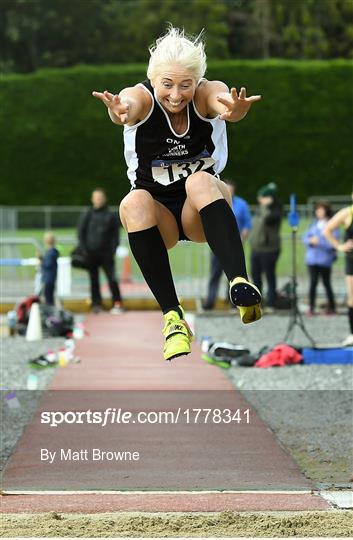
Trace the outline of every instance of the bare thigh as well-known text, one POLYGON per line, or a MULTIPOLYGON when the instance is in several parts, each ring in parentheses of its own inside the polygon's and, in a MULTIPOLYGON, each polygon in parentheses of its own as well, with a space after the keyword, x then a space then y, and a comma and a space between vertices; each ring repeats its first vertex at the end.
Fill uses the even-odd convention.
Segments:
POLYGON ((162 204, 154 199, 146 190, 136 190, 136 192, 132 191, 121 202, 119 210, 121 223, 127 232, 138 232, 152 227, 157 225, 167 249, 171 249, 179 241, 179 231, 177 223, 171 211, 162 204))
POLYGON ((351 275, 347 276, 346 277, 346 282, 347 296, 347 300, 348 306, 353 307, 353 276, 349 276, 351 275))
POLYGON ((167 249, 170 249, 176 245, 179 240, 179 229, 175 218, 170 210, 160 202, 153 200, 156 206, 157 224, 162 237, 167 249))
MULTIPOLYGON (((184 232, 189 239, 195 242, 201 243, 206 242, 204 231, 199 211, 193 206, 192 201, 187 197, 183 207, 181 219, 184 232)), ((230 207, 232 207, 232 201, 230 192, 228 186, 222 181, 211 175, 208 175, 215 183, 219 190, 220 194, 220 199, 223 198, 227 201, 230 207)))

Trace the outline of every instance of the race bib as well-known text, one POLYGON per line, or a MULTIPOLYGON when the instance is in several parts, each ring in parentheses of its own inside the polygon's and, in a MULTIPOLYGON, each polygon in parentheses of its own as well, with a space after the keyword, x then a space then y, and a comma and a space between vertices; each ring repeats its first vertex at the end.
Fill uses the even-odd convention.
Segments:
POLYGON ((153 160, 151 164, 152 174, 154 181, 166 186, 171 184, 180 180, 184 180, 193 173, 211 168, 215 163, 215 161, 208 152, 205 152, 195 157, 189 157, 184 160, 153 160))

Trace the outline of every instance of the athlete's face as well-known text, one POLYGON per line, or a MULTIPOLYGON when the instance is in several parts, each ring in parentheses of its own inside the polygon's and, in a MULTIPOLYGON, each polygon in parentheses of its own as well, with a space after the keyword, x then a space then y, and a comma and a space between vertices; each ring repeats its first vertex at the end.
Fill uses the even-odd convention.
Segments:
POLYGON ((153 87, 155 88, 157 99, 166 110, 171 113, 180 113, 192 99, 195 93, 197 84, 195 77, 191 72, 183 67, 176 64, 172 66, 166 66, 162 73, 155 78, 152 82, 153 87))

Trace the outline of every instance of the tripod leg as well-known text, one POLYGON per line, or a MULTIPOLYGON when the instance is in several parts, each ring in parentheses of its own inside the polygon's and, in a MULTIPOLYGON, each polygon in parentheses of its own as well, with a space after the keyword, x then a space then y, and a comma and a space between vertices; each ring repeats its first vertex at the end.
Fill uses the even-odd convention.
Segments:
MULTIPOLYGON (((296 294, 294 294, 294 296, 292 300, 292 304, 290 316, 289 320, 286 334, 283 341, 288 341, 289 337, 293 335, 294 328, 297 323, 297 310, 298 312, 296 294)), ((295 282, 293 282, 294 292, 296 286, 295 282)))
POLYGON ((301 329, 304 334, 308 339, 314 348, 316 347, 316 345, 314 339, 311 337, 306 328, 303 320, 302 315, 298 309, 298 321, 297 323, 298 325, 301 329))
POLYGON ((316 346, 314 341, 306 329, 304 323, 301 312, 300 312, 298 307, 297 286, 296 259, 296 239, 297 227, 292 227, 292 277, 291 281, 292 285, 292 299, 291 314, 286 334, 284 339, 286 342, 291 335, 294 334, 294 330, 295 326, 299 327, 312 345, 314 347, 316 346))
POLYGON ((296 304, 290 318, 286 334, 284 338, 285 343, 294 333, 295 326, 298 326, 314 348, 316 347, 315 342, 306 329, 301 313, 296 304))
POLYGON ((293 333, 294 323, 294 319, 292 315, 293 314, 291 314, 287 328, 286 335, 285 333, 284 341, 286 342, 292 334, 293 333))

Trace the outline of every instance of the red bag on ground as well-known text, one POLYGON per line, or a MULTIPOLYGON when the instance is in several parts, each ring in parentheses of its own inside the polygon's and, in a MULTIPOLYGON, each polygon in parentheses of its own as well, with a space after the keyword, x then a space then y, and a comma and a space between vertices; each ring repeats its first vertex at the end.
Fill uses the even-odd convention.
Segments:
POLYGON ((34 302, 40 302, 40 298, 37 296, 29 296, 19 304, 16 311, 17 313, 17 319, 18 323, 28 324, 29 315, 31 307, 34 302))
POLYGON ((264 368, 277 366, 282 367, 286 365, 297 364, 302 362, 303 358, 302 354, 292 347, 284 343, 285 344, 280 344, 275 347, 269 352, 261 356, 254 365, 256 367, 264 368))

